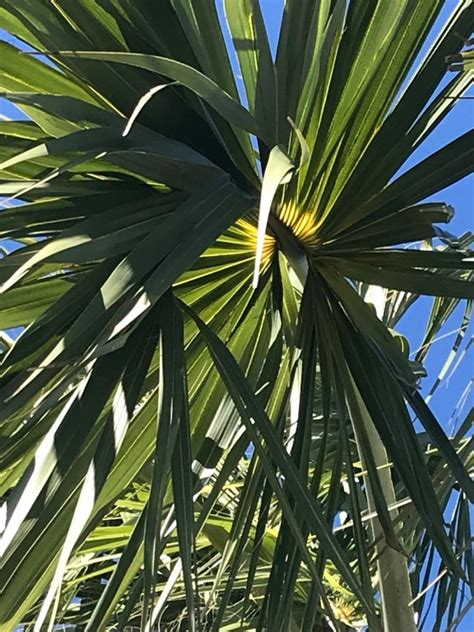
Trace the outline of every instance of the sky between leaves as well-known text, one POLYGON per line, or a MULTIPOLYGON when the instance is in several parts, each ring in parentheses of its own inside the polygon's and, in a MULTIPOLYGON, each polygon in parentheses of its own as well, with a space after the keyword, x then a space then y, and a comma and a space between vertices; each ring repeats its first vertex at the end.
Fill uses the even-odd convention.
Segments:
MULTIPOLYGON (((474 403, 474 345, 471 345, 459 366, 445 385, 435 392, 431 404, 440 421, 446 426, 453 412, 470 383, 469 392, 462 410, 467 411, 474 403)), ((425 141, 402 168, 400 173, 408 169, 471 128, 474 122, 474 100, 463 98, 444 120, 432 136, 425 141)), ((474 232, 474 174, 459 182, 445 189, 425 201, 442 201, 452 205, 456 214, 447 229, 458 236, 470 230, 474 232)), ((455 312, 444 330, 444 334, 452 333, 435 343, 426 360, 428 375, 423 384, 423 392, 427 394, 436 378, 453 343, 462 315, 462 308, 455 312)), ((431 304, 431 298, 421 299, 400 323, 400 332, 409 339, 412 353, 416 352, 423 338, 424 328, 431 304)), ((261 0, 261 5, 269 36, 270 44, 275 54, 284 2, 284 0, 261 0)), ((431 34, 420 53, 417 62, 423 58, 438 31, 456 5, 456 0, 446 0, 445 5, 432 29, 431 34)), ((474 334, 474 323, 471 322, 460 351, 461 354, 474 334)), ((239 77, 237 61, 235 55, 230 55, 237 78, 239 77)), ((219 0, 220 17, 224 18, 223 0, 219 0)), ((225 38, 230 41, 230 35, 224 23, 225 38)), ((474 88, 467 95, 474 97, 474 88)), ((243 94, 242 80, 240 80, 241 93, 243 94)))

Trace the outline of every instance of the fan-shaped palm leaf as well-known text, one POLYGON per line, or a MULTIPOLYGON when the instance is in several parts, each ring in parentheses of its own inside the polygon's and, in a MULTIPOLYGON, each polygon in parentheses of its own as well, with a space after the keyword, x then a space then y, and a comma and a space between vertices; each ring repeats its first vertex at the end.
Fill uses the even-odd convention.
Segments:
POLYGON ((469 239, 456 244, 436 225, 452 219, 451 206, 423 201, 472 170, 472 132, 461 136, 398 177, 399 168, 448 113, 469 85, 468 69, 459 68, 448 86, 437 93, 449 56, 458 55, 473 26, 474 6, 459 1, 418 69, 412 67, 443 2, 286 1, 275 61, 272 56, 258 0, 226 1, 226 15, 247 98, 240 98, 215 3, 196 0, 87 0, 25 3, 3 0, 0 25, 45 58, 0 43, 0 90, 26 113, 28 121, 0 121, 0 196, 23 201, 0 212, 0 236, 22 245, 0 260, 0 327, 26 327, 14 344, 5 339, 0 383, 4 514, 1 625, 8 631, 21 621, 32 621, 38 630, 53 620, 87 623, 87 630, 116 629, 139 623, 144 631, 178 617, 178 629, 313 629, 315 625, 369 622, 371 629, 415 629, 406 556, 416 563, 414 586, 424 591, 430 578, 422 565, 436 553, 445 573, 437 607, 454 620, 462 609, 453 596, 464 577, 469 521, 465 503, 474 494, 464 433, 449 441, 418 391, 417 374, 392 326, 418 295, 438 296, 425 344, 429 344, 455 303, 474 297, 469 239), (393 290, 380 319, 363 295, 368 283, 393 290), (444 528, 443 512, 455 487, 459 495, 452 539, 444 528), (439 238, 452 246, 427 250, 404 247, 407 242, 439 238), (343 509, 351 516, 351 530, 333 531, 334 516, 343 509), (410 408, 425 428, 429 447, 415 433, 410 408), (386 599, 387 583, 397 577, 400 599, 386 599), (382 580, 373 586, 376 565, 382 580), (376 595, 382 593, 382 620, 376 595))

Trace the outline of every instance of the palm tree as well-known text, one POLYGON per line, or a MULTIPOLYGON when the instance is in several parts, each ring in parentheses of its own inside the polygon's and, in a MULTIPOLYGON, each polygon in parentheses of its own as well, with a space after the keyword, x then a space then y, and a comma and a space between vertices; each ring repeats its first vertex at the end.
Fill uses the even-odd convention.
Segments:
POLYGON ((427 349, 460 302, 468 320, 473 292, 469 234, 457 240, 437 225, 451 220, 453 208, 423 200, 469 173, 472 163, 472 133, 464 134, 398 177, 399 169, 456 104, 473 79, 461 52, 474 23, 474 5, 459 1, 418 67, 413 65, 444 3, 440 0, 323 0, 286 0, 275 59, 272 55, 258 0, 225 0, 225 12, 243 83, 230 62, 218 11, 212 0, 2 0, 0 26, 23 42, 21 52, 7 42, 0 45, 0 84, 3 95, 22 109, 29 119, 1 122, 0 196, 23 201, 0 212, 0 237, 22 245, 0 260, 0 328, 24 327, 20 337, 2 336, 1 397, 3 518, 0 629, 11 630, 22 621, 41 631, 57 620, 88 631, 133 629, 200 630, 321 630, 326 629, 415 630, 435 568, 438 616, 454 623, 466 610, 458 595, 472 577, 468 501, 473 499, 467 419, 449 439, 419 391, 420 369, 427 349), (434 297, 424 342, 413 363, 396 323, 422 294, 434 297), (456 502, 452 530, 446 531, 443 513, 456 502), (455 61, 451 79, 441 85, 450 59, 455 61), (416 433, 412 412, 424 430, 416 433))

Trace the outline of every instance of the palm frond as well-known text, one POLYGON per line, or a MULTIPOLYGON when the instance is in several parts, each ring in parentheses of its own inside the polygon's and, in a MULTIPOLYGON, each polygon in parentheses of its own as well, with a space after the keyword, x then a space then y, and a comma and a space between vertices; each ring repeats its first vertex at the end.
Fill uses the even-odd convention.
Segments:
POLYGON ((364 626, 412 630, 429 608, 428 592, 436 599, 437 625, 453 625, 465 615, 471 569, 468 502, 473 498, 467 418, 454 436, 448 436, 420 393, 420 377, 427 352, 458 307, 462 310, 460 330, 430 396, 465 349, 464 340, 473 300, 471 234, 456 238, 437 225, 450 222, 455 209, 445 203, 425 200, 472 171, 472 132, 464 133, 400 175, 400 169, 457 104, 470 86, 469 54, 463 47, 474 26, 474 5, 461 0, 433 37, 444 2, 287 0, 274 58, 258 0, 225 1, 225 16, 216 3, 197 0, 83 0, 59 2, 3 0, 0 25, 18 44, 0 43, 0 95, 21 109, 28 120, 0 121, 0 238, 16 245, 0 258, 0 421, 2 437, 0 487, 3 513, 0 628, 11 631, 21 622, 38 630, 56 621, 84 626, 89 632, 133 626, 181 630, 270 629, 275 632, 364 626), (424 338, 413 358, 395 327, 421 296, 433 297, 424 338), (390 607, 385 571, 404 586, 390 607), (428 39, 432 44, 419 66, 416 60, 428 39), (448 57, 455 75, 444 85, 448 57), (445 527, 446 511, 453 510, 452 527, 445 527), (236 55, 243 85, 230 62, 236 55))

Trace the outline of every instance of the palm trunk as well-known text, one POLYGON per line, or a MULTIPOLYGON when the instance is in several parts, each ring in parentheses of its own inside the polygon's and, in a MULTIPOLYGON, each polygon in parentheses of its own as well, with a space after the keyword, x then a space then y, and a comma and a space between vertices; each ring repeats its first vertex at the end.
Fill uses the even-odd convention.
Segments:
MULTIPOLYGON (((373 536, 377 544, 377 558, 378 580, 381 597, 383 625, 384 632, 416 632, 415 613, 411 605, 412 595, 406 557, 398 551, 387 545, 379 520, 376 516, 371 521, 373 536)), ((390 469, 387 465, 389 461, 384 446, 354 382, 352 382, 360 419, 363 423, 373 457, 379 476, 380 484, 387 507, 396 505, 396 497, 390 469)), ((376 514, 376 509, 370 482, 366 477, 367 487, 368 507, 371 514, 376 514)), ((358 432, 354 430, 357 447, 363 466, 367 470, 364 454, 358 432)), ((390 512, 392 519, 396 518, 398 511, 395 509, 390 512)))

